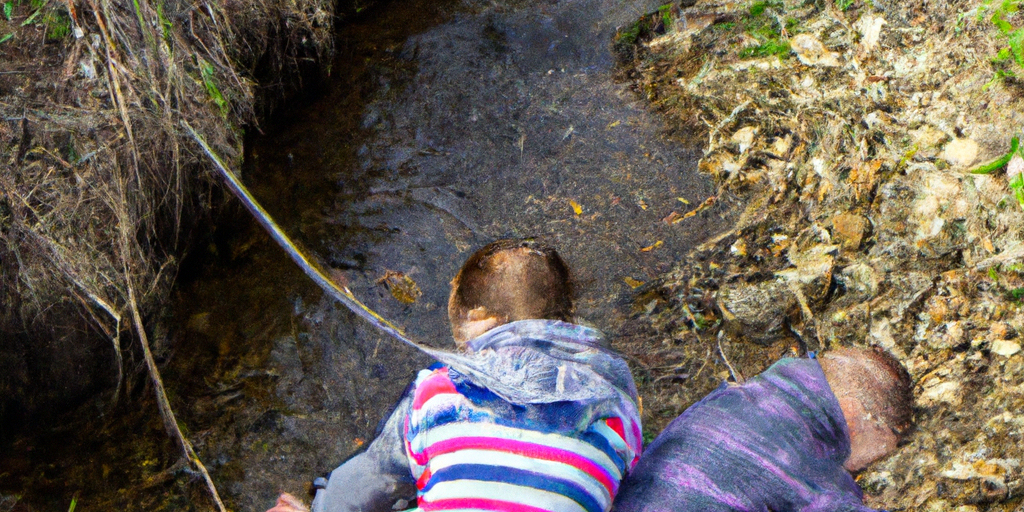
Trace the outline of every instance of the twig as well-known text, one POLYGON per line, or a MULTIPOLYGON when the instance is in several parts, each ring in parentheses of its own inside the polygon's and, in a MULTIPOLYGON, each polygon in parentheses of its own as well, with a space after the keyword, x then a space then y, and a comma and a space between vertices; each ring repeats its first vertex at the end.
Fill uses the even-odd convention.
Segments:
POLYGON ((130 275, 126 266, 125 271, 130 306, 134 322, 144 354, 145 362, 153 384, 159 408, 165 427, 178 441, 188 461, 199 470, 220 512, 226 512, 226 509, 212 480, 206 468, 194 451, 193 447, 181 431, 167 397, 160 374, 152 355, 141 317, 136 303, 130 275))
MULTIPOLYGON (((717 348, 723 360, 728 368, 733 379, 735 382, 742 384, 745 380, 742 375, 732 366, 724 352, 721 344, 721 340, 724 335, 723 331, 719 330, 717 348)), ((688 305, 684 302, 682 305, 684 311, 694 326, 693 331, 694 333, 702 344, 704 343, 697 331, 697 322, 688 305)))
POLYGON ((745 383, 745 378, 732 366, 725 353, 722 346, 722 340, 724 336, 724 332, 720 330, 717 337, 717 347, 722 358, 728 368, 733 379, 736 383, 741 384, 745 383))
POLYGON ((752 102, 752 100, 748 100, 733 109, 729 116, 723 119, 710 131, 709 136, 708 148, 704 152, 705 155, 709 154, 718 146, 714 141, 715 137, 719 134, 717 133, 728 124, 734 121, 738 115, 748 107, 752 102))

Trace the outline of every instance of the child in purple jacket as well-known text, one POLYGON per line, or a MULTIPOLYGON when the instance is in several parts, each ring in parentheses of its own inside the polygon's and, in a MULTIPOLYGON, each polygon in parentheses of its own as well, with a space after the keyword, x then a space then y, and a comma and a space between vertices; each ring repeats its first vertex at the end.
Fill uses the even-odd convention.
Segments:
POLYGON ((613 509, 620 512, 708 511, 807 512, 872 511, 862 504, 862 493, 850 473, 892 452, 911 422, 913 400, 909 375, 898 361, 882 350, 845 348, 828 352, 815 359, 785 358, 742 385, 723 385, 675 419, 648 447, 638 464, 623 483, 613 509))

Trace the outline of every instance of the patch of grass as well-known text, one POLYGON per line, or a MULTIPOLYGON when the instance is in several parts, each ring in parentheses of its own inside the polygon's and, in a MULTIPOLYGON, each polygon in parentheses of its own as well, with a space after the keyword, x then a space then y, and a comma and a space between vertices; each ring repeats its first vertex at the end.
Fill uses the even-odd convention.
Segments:
POLYGON ((72 23, 70 16, 63 10, 54 10, 45 15, 42 22, 46 27, 46 39, 49 41, 58 41, 65 38, 71 33, 72 23))
POLYGON ((214 67, 209 63, 205 61, 200 61, 200 68, 202 81, 211 99, 217 106, 222 117, 226 116, 228 112, 228 103, 217 86, 214 79, 215 73, 214 67))
POLYGON ((835 4, 837 8, 841 11, 847 11, 854 4, 856 0, 835 0, 835 4))
POLYGON ((783 58, 789 54, 791 48, 789 41, 770 40, 755 47, 749 47, 742 50, 739 55, 743 58, 761 58, 775 55, 783 58))
POLYGON ((672 24, 671 12, 672 4, 666 4, 659 7, 659 12, 664 29, 667 31, 671 28, 672 24))
POLYGON ((994 78, 985 87, 989 87, 995 83, 1008 78, 1014 78, 1024 67, 1024 27, 1015 28, 1006 18, 1019 11, 1021 0, 1002 0, 997 7, 993 8, 993 0, 988 0, 978 9, 978 18, 981 22, 989 11, 993 12, 988 19, 996 29, 1000 38, 1005 38, 1007 45, 999 50, 990 60, 994 68, 994 78))
POLYGON ((13 12, 13 3, 9 1, 5 2, 4 3, 2 8, 4 17, 9 21, 11 21, 13 12))
POLYGON ((782 30, 789 32, 797 27, 799 21, 791 17, 782 22, 775 16, 771 15, 768 10, 782 11, 785 5, 779 0, 757 1, 749 7, 749 14, 743 21, 743 28, 746 33, 757 39, 759 45, 752 47, 745 48, 738 53, 741 58, 760 58, 774 56, 781 58, 788 58, 790 51, 790 44, 782 36, 782 30))

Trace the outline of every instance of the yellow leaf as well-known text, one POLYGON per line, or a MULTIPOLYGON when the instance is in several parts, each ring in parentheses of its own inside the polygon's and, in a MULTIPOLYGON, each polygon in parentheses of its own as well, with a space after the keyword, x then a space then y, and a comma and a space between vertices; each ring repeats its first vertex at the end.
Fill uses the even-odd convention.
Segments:
POLYGON ((643 285, 645 283, 644 282, 636 280, 628 276, 624 278, 624 282, 633 289, 635 289, 643 285))
POLYGON ((642 253, 643 252, 649 252, 663 245, 663 241, 660 240, 649 246, 640 249, 642 253))
POLYGON ((569 202, 574 212, 577 216, 582 214, 582 206, 574 200, 570 200, 569 202))
POLYGON ((689 205, 690 203, 689 201, 684 198, 680 197, 677 197, 677 200, 685 205, 689 205))
POLYGON ((648 205, 647 204, 643 199, 639 200, 638 205, 642 210, 646 210, 648 209, 648 205))
POLYGON ((387 270, 384 276, 377 280, 377 284, 383 284, 396 299, 403 303, 409 304, 415 302, 417 298, 421 296, 422 292, 414 280, 409 277, 402 272, 387 270))
POLYGON ((608 125, 606 128, 607 129, 613 128, 621 124, 621 122, 620 120, 616 120, 608 125))

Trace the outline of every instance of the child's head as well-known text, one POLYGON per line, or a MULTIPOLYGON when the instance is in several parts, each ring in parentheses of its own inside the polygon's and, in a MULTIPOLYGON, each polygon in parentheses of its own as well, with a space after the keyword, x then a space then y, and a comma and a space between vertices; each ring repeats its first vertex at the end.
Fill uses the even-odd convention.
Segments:
POLYGON ((819 360, 828 382, 839 403, 846 420, 850 435, 851 453, 845 465, 849 471, 859 471, 872 462, 892 452, 902 436, 911 425, 913 404, 912 385, 909 374, 900 362, 891 355, 880 349, 841 348, 821 355, 819 360))
POLYGON ((537 319, 569 320, 572 313, 571 288, 569 271, 555 250, 532 240, 504 239, 488 244, 470 256, 452 282, 448 311, 455 341, 460 345, 499 325, 518 320, 537 319))

